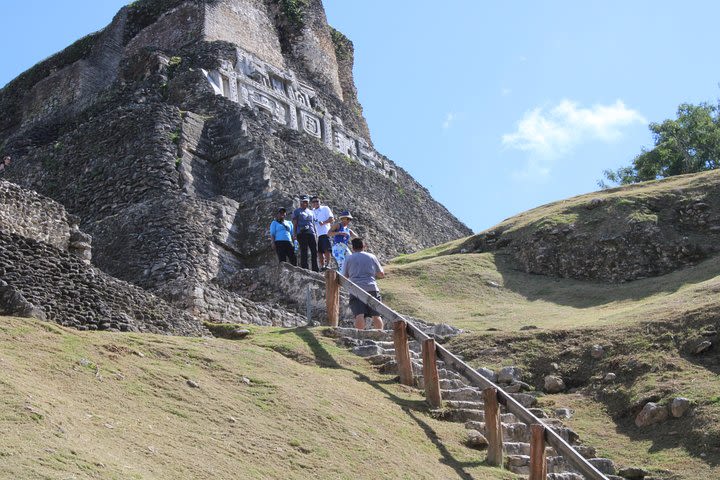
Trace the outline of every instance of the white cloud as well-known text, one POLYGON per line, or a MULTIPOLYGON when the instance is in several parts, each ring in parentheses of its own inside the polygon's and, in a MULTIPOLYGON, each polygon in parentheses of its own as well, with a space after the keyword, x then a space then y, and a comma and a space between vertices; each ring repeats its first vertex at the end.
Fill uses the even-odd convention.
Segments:
POLYGON ((622 136, 622 128, 637 123, 647 122, 639 112, 628 108, 620 99, 609 105, 596 105, 590 108, 581 108, 575 101, 563 100, 552 108, 539 107, 525 113, 522 119, 518 122, 516 131, 502 136, 502 144, 508 147, 529 152, 546 159, 556 158, 569 153, 577 145, 589 141, 614 142, 622 136))
POLYGON ((522 169, 512 171, 512 177, 514 180, 528 183, 540 184, 544 183, 550 179, 551 169, 549 165, 536 159, 530 158, 522 169))
POLYGON ((509 96, 512 92, 512 91, 510 88, 504 87, 501 90, 501 95, 505 97, 505 96, 509 96))
POLYGON ((453 113, 447 113, 444 121, 442 125, 443 130, 445 130, 449 129, 452 125, 456 117, 457 116, 453 113))

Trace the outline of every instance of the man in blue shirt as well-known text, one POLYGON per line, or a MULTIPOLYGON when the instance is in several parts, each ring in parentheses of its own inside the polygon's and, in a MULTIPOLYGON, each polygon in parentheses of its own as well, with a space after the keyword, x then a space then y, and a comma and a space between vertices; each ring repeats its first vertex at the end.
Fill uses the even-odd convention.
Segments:
POLYGON ((314 219, 314 212, 309 207, 309 197, 305 195, 300 198, 300 207, 294 211, 292 217, 295 235, 299 243, 300 255, 300 266, 305 269, 308 269, 308 249, 310 250, 311 258, 311 269, 317 273, 319 270, 317 260, 317 237, 314 219))
POLYGON ((275 218, 270 226, 270 236, 272 248, 276 253, 280 262, 289 261, 292 265, 296 265, 297 261, 295 255, 293 242, 295 238, 293 232, 293 225, 290 221, 286 220, 286 209, 282 207, 277 210, 275 218))

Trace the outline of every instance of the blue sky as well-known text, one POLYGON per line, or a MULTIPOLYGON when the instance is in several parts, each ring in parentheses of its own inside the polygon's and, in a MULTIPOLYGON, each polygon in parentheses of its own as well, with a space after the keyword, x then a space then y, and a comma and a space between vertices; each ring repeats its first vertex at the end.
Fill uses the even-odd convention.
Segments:
MULTIPOLYGON (((643 146, 653 145, 647 123, 673 117, 680 102, 716 101, 719 94, 720 64, 717 60, 716 22, 720 15, 720 1, 546 1, 516 0, 511 2, 467 0, 430 1, 424 0, 324 0, 329 22, 354 41, 356 53, 355 79, 376 148, 411 173, 443 204, 475 231, 483 230, 514 214, 545 203, 595 190, 603 169, 627 165, 643 146)), ((3 0, 0 23, 0 85, 80 37, 105 26, 126 0, 31 0, 17 1, 3 0)))

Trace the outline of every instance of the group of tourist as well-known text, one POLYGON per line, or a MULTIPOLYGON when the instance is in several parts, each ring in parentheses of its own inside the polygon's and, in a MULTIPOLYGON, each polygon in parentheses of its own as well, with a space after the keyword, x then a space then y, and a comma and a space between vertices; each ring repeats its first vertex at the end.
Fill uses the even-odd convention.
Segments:
MULTIPOLYGON (((315 196, 311 198, 305 195, 300 197, 300 207, 294 210, 291 216, 291 220, 287 220, 287 210, 283 207, 278 209, 269 229, 272 249, 276 252, 279 262, 287 262, 297 266, 296 247, 300 256, 300 267, 318 272, 331 269, 331 253, 337 265, 337 271, 345 276, 377 300, 381 300, 376 278, 384 278, 384 271, 376 256, 364 251, 364 242, 349 226, 353 218, 349 211, 343 211, 336 222, 331 209, 327 205, 322 205, 319 197, 315 196), (311 262, 308 266, 308 256, 311 262)), ((376 311, 357 297, 350 295, 350 308, 354 317, 356 329, 365 329, 365 316, 372 317, 372 327, 378 329, 383 329, 383 321, 376 311)))
POLYGON ((315 271, 323 271, 331 268, 331 255, 335 260, 337 267, 337 271, 341 273, 345 259, 351 254, 349 244, 352 237, 357 237, 356 233, 350 229, 349 224, 353 218, 349 211, 343 211, 339 216, 339 221, 335 223, 334 214, 328 206, 321 204, 319 197, 301 196, 300 201, 300 207, 292 211, 291 220, 287 220, 287 211, 283 206, 277 210, 275 218, 270 226, 271 246, 276 253, 280 262, 288 262, 297 266, 296 249, 299 254, 301 267, 315 271))

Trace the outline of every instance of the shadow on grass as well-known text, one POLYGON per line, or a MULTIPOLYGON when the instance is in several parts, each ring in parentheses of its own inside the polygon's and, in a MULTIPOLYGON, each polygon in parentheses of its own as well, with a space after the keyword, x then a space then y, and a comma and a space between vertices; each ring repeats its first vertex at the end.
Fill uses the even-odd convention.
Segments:
POLYGON ((613 284, 597 281, 568 279, 525 273, 505 254, 497 252, 495 256, 495 265, 503 280, 503 287, 520 295, 531 301, 538 300, 578 308, 589 308, 608 304, 613 302, 630 300, 637 301, 659 294, 672 294, 685 285, 701 283, 720 275, 720 256, 716 256, 694 265, 664 275, 618 284, 613 284))
POLYGON ((330 368, 341 369, 343 368, 325 348, 313 333, 308 327, 298 327, 285 330, 278 332, 282 335, 287 334, 294 334, 306 343, 312 352, 314 357, 315 364, 320 367, 325 368, 330 368))
POLYGON ((378 381, 372 379, 360 371, 339 364, 318 339, 311 330, 306 327, 283 330, 279 334, 294 334, 305 342, 314 354, 316 365, 326 368, 333 368, 346 370, 354 374, 357 380, 365 383, 380 392, 391 401, 399 405, 405 414, 419 426, 437 449, 441 456, 440 462, 455 470, 459 478, 470 480, 474 478, 465 468, 474 467, 484 465, 482 461, 470 462, 462 462, 456 459, 443 443, 432 427, 421 418, 416 412, 426 412, 429 408, 424 400, 411 400, 400 397, 388 390, 385 386, 397 382, 393 379, 378 381))

